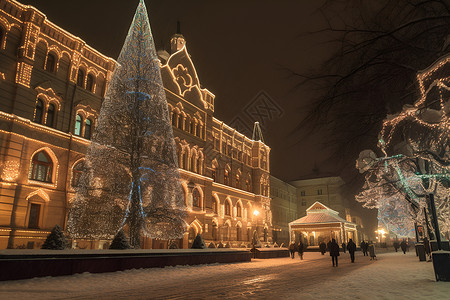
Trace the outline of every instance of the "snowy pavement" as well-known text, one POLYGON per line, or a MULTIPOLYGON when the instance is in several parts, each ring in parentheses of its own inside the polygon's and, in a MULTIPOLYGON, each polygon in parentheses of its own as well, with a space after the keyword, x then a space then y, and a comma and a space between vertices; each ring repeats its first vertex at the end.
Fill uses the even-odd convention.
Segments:
POLYGON ((371 261, 357 252, 355 264, 351 264, 348 254, 341 254, 338 268, 332 268, 329 255, 322 256, 318 253, 305 253, 305 260, 301 261, 297 258, 256 259, 249 263, 219 264, 209 265, 169 267, 161 269, 144 269, 102 274, 79 274, 70 276, 37 278, 26 280, 0 282, 0 299, 246 299, 394 299, 407 298, 430 299, 450 299, 450 282, 435 282, 432 263, 419 261, 412 251, 405 255, 398 253, 390 253, 378 254, 378 261, 371 261))

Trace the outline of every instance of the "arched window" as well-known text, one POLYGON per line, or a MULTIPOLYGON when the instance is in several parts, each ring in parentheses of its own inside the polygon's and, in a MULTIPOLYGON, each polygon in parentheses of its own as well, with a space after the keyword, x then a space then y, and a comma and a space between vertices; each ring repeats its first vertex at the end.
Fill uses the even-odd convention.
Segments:
POLYGON ((78 70, 77 81, 77 86, 82 87, 84 86, 84 79, 85 75, 83 70, 81 69, 78 70))
POLYGON ((196 159, 194 155, 194 154, 193 152, 191 159, 191 164, 190 168, 191 166, 191 171, 193 172, 197 171, 195 169, 196 164, 195 163, 196 159))
POLYGON ((186 152, 184 152, 182 156, 182 168, 186 170, 187 170, 188 157, 186 152))
POLYGON ((236 174, 236 187, 239 188, 240 188, 240 178, 239 174, 236 174))
POLYGON ((246 180, 246 190, 250 192, 251 190, 250 184, 249 180, 246 180))
POLYGON ((56 61, 55 55, 51 53, 50 52, 47 56, 46 68, 46 71, 50 72, 54 72, 55 71, 56 61))
POLYGON ((200 126, 198 123, 196 127, 196 131, 195 135, 199 137, 200 137, 200 126))
POLYGON ((225 215, 230 216, 231 216, 231 206, 229 201, 225 201, 225 215))
POLYGON ((214 197, 212 200, 212 209, 215 214, 219 213, 218 212, 218 203, 216 199, 214 197))
POLYGON ((215 183, 216 181, 216 175, 217 177, 216 172, 216 167, 214 166, 212 166, 212 171, 211 178, 212 178, 215 183))
POLYGON ((242 231, 241 227, 237 226, 236 229, 237 237, 237 241, 241 241, 242 239, 242 231))
POLYGON ((184 119, 184 125, 183 126, 184 130, 188 130, 189 128, 189 122, 187 117, 185 118, 184 119))
POLYGON ((225 185, 229 185, 229 171, 225 169, 224 174, 224 183, 225 185))
POLYGON ((78 136, 81 136, 82 122, 83 121, 81 115, 77 114, 76 119, 74 134, 78 136))
POLYGON ((214 241, 217 241, 219 239, 218 232, 218 228, 217 224, 213 223, 212 228, 212 236, 214 241))
POLYGON ((37 123, 42 124, 43 117, 44 105, 43 101, 40 99, 38 99, 36 103, 35 111, 34 115, 34 119, 33 121, 37 123))
POLYGON ((237 217, 242 217, 242 207, 240 203, 237 203, 237 207, 236 205, 237 211, 237 217))
POLYGON ((85 167, 84 162, 84 160, 79 162, 73 167, 72 172, 72 178, 71 185, 73 188, 78 187, 80 178, 83 172, 85 167))
POLYGON ((193 191, 193 206, 196 207, 200 207, 201 201, 201 197, 200 193, 196 187, 193 191))
POLYGON ((92 138, 91 137, 92 121, 90 119, 86 119, 85 126, 84 138, 88 139, 92 138))
POLYGON ((177 128, 182 129, 183 122, 182 121, 182 116, 180 113, 177 117, 177 128))
POLYGON ((190 125, 189 132, 192 134, 194 134, 194 122, 192 121, 191 120, 190 125))
POLYGON ((92 74, 88 74, 86 82, 86 89, 92 92, 93 92, 94 82, 94 76, 92 74))
POLYGON ((176 128, 177 116, 175 112, 172 112, 171 115, 172 119, 171 120, 172 122, 172 126, 175 126, 176 128))
POLYGON ((53 164, 48 154, 44 151, 40 151, 33 156, 32 161, 31 171, 29 175, 29 179, 45 182, 51 182, 52 176, 52 174, 53 164))
POLYGON ((48 107, 46 121, 46 126, 53 127, 54 127, 55 111, 55 105, 51 103, 48 107))
POLYGON ((201 174, 201 163, 200 159, 197 159, 196 162, 196 172, 199 174, 201 174))

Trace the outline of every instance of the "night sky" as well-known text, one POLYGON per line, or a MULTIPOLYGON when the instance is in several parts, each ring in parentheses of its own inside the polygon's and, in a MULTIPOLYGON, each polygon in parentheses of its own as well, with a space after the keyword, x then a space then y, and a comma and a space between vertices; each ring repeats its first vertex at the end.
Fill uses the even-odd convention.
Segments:
MULTIPOLYGON (((210 1, 185 1, 147 0, 146 4, 157 49, 164 48, 168 50, 170 37, 176 32, 177 19, 181 22, 181 32, 186 38, 188 50, 196 67, 202 87, 208 89, 216 95, 215 117, 231 125, 259 92, 265 91, 283 113, 269 118, 263 129, 265 141, 272 149, 271 156, 271 173, 275 176, 287 181, 310 175, 316 163, 322 173, 333 172, 339 174, 337 167, 325 161, 329 153, 321 147, 322 135, 318 132, 308 137, 292 133, 308 107, 313 92, 296 88, 297 79, 290 77, 290 70, 301 72, 317 67, 331 53, 326 42, 329 37, 322 35, 313 35, 307 34, 325 27, 323 18, 316 12, 322 1, 210 1)), ((22 0, 21 3, 32 5, 44 13, 50 21, 84 40, 91 46, 106 55, 116 59, 120 51, 139 0, 82 0, 72 1, 50 0, 38 0, 28 1, 22 0)))

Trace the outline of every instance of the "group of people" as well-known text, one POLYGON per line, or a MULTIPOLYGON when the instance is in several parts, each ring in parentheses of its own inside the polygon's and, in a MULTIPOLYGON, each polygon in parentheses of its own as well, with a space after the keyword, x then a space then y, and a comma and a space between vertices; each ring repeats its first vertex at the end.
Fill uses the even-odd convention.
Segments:
POLYGON ((305 248, 304 242, 300 241, 298 243, 292 242, 289 246, 289 250, 291 258, 294 259, 295 257, 295 252, 298 252, 298 254, 301 260, 303 260, 303 255, 305 248))
MULTIPOLYGON (((340 249, 339 245, 334 238, 326 244, 322 241, 319 245, 320 252, 324 255, 326 251, 329 251, 332 261, 333 267, 338 265, 338 258, 340 255, 340 249)), ((375 251, 374 243, 367 243, 363 240, 361 244, 361 249, 363 252, 364 256, 370 255, 372 261, 376 259, 375 251)), ((355 260, 355 254, 357 247, 353 240, 350 238, 348 244, 342 243, 342 247, 345 254, 347 249, 350 255, 351 261, 353 264, 355 260)))
POLYGON ((399 240, 395 240, 393 244, 395 251, 398 252, 399 246, 405 255, 408 250, 409 246, 405 239, 404 238, 400 244, 398 241, 399 240))

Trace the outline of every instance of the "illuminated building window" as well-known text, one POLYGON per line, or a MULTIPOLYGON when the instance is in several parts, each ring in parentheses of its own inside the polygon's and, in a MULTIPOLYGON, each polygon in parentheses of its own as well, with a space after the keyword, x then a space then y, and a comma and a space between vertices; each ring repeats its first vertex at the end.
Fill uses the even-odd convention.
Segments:
POLYGON ((81 136, 82 123, 83 119, 82 119, 81 115, 77 114, 76 119, 74 134, 78 136, 81 136))
POLYGON ((226 170, 224 172, 224 183, 225 185, 229 185, 229 172, 230 171, 226 170))
POLYGON ((237 173, 236 178, 236 187, 239 188, 240 186, 240 177, 237 173))
POLYGON ((55 116, 56 110, 55 105, 51 103, 48 107, 46 121, 46 126, 53 127, 54 127, 55 116))
POLYGON ((40 204, 32 203, 30 205, 29 217, 28 224, 28 228, 33 229, 39 229, 39 220, 41 208, 41 206, 40 204))
POLYGON ((92 74, 88 74, 86 82, 86 89, 92 92, 93 92, 94 82, 94 76, 92 74))
POLYGON ((92 125, 92 121, 90 119, 86 119, 85 123, 84 138, 86 139, 90 139, 91 137, 92 125))
POLYGON ((84 86, 84 79, 85 75, 83 70, 81 69, 78 70, 77 81, 77 86, 82 87, 84 86))
POLYGON ((229 201, 225 201, 225 215, 230 216, 231 216, 231 206, 229 201))
POLYGON ((237 206, 237 217, 242 217, 242 208, 240 203, 238 203, 237 206))
POLYGON ((37 123, 42 124, 43 118, 44 104, 42 100, 40 99, 38 99, 36 103, 36 106, 34 115, 34 119, 33 121, 37 123))
POLYGON ((52 161, 48 155, 45 151, 40 151, 33 156, 32 161, 31 171, 29 177, 30 179, 38 181, 47 182, 51 182, 53 165, 52 161))
POLYGON ((215 183, 216 181, 216 169, 213 165, 211 177, 215 183))
POLYGON ((246 190, 250 192, 251 190, 251 188, 249 180, 246 180, 246 190))
POLYGON ((79 162, 73 167, 72 172, 72 177, 71 186, 74 188, 78 186, 80 178, 83 172, 84 168, 84 160, 79 162))
POLYGON ((47 57, 46 67, 46 71, 50 72, 54 72, 55 70, 56 62, 56 58, 54 54, 50 53, 49 53, 47 57))
POLYGON ((198 189, 194 189, 193 192, 193 206, 196 207, 200 207, 200 202, 201 198, 200 191, 199 193, 198 189))

